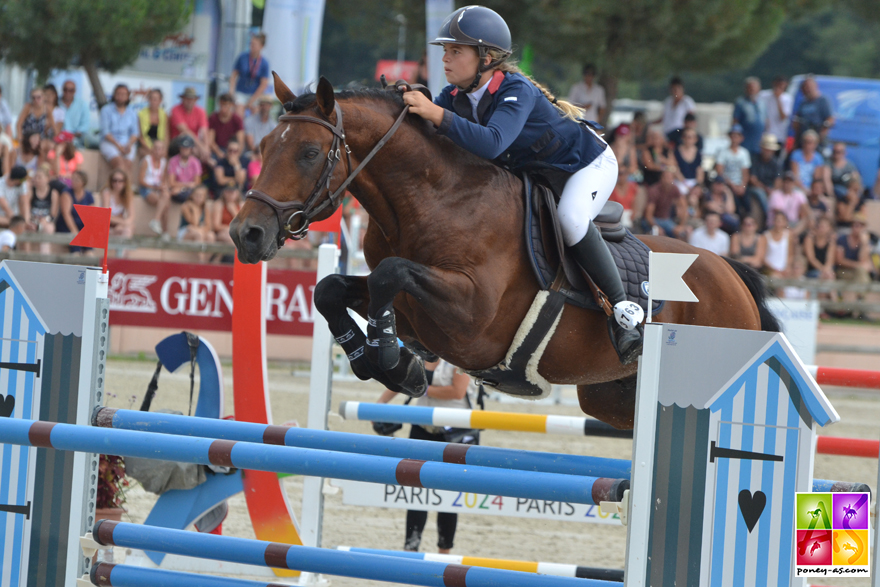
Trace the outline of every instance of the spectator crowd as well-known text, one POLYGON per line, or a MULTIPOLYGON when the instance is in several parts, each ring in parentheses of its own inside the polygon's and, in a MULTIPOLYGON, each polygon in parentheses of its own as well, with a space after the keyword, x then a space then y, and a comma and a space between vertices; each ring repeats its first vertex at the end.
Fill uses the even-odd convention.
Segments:
MULTIPOLYGON (((835 121, 831 101, 821 94, 815 79, 807 76, 800 87, 804 98, 795 111, 785 78, 776 78, 770 89, 763 89, 759 78, 747 77, 743 94, 735 100, 727 145, 716 153, 705 152, 697 126, 696 107, 679 78, 672 78, 661 118, 649 122, 643 112, 637 112, 631 121, 609 130, 606 137, 618 159, 619 177, 611 199, 624 205, 626 220, 634 232, 660 234, 686 241, 695 246, 737 259, 769 276, 794 279, 809 278, 867 283, 877 277, 876 235, 868 233, 865 203, 880 198, 880 178, 863 178, 847 155, 847 144, 829 141, 828 134, 835 121)), ((570 99, 600 115, 605 105, 605 94, 595 82, 595 67, 584 67, 584 81, 572 88, 570 99)), ((790 288, 781 293, 792 297, 806 294, 790 288)))
MULTIPOLYGON (((832 105, 811 76, 802 80, 802 98, 795 112, 785 78, 777 78, 767 90, 758 78, 749 77, 734 104, 728 143, 717 152, 708 152, 700 135, 695 101, 687 95, 681 78, 672 78, 660 117, 649 121, 644 112, 636 112, 631 121, 609 130, 606 137, 619 162, 619 176, 611 199, 624 205, 626 222, 634 232, 661 234, 737 259, 773 277, 869 282, 877 276, 874 234, 868 232, 865 202, 880 197, 880 178, 863 178, 847 155, 846 145, 828 140, 835 121, 832 105)), ((100 153, 111 169, 106 184, 92 194, 80 151, 89 132, 89 111, 73 80, 63 81, 60 94, 52 84, 34 88, 18 116, 14 118, 0 91, 0 228, 8 228, 0 238, 0 248, 21 231, 76 233, 83 226, 73 204, 111 207, 113 235, 133 235, 135 198, 142 198, 150 215, 149 230, 162 238, 204 242, 229 242, 228 227, 261 169, 260 142, 276 126, 275 99, 267 92, 270 66, 262 54, 266 36, 257 33, 235 63, 227 91, 217 97, 215 111, 209 114, 198 104, 202 98, 194 87, 186 87, 171 106, 159 88, 150 91, 142 108, 133 108, 129 87, 118 83, 100 112, 100 153), (180 224, 169 226, 169 209, 180 205, 180 224)), ((586 118, 604 121, 610 109, 593 65, 583 67, 583 80, 572 87, 569 100, 585 108, 586 118)))
POLYGON ((148 229, 162 238, 206 242, 231 242, 228 233, 229 224, 242 205, 244 193, 261 173, 260 142, 275 127, 277 116, 273 115, 274 96, 267 93, 269 66, 261 54, 266 36, 258 33, 251 38, 249 50, 237 58, 228 91, 217 96, 217 110, 209 115, 198 103, 202 97, 194 87, 188 87, 176 98, 180 101, 167 110, 164 93, 158 88, 149 91, 146 105, 136 110, 131 104, 131 90, 124 84, 116 85, 107 104, 100 109, 99 151, 111 170, 105 186, 93 193, 86 188, 90 179, 83 168, 83 146, 90 129, 87 102, 78 96, 74 80, 63 81, 61 98, 53 84, 32 88, 29 101, 14 120, 0 88, 0 228, 13 229, 13 236, 0 237, 0 247, 14 248, 14 235, 25 231, 77 233, 83 226, 73 204, 111 207, 111 235, 132 236, 134 224, 134 198, 143 198, 152 214, 148 229), (168 226, 171 204, 180 204, 180 226, 168 226))

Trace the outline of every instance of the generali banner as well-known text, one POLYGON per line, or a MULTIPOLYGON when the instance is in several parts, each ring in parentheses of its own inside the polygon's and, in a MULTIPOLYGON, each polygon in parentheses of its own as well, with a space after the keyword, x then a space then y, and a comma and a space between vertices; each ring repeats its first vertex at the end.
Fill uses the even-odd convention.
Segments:
MULTIPOLYGON (((231 331, 233 303, 233 267, 229 265, 210 265, 109 259, 110 278, 109 295, 111 325, 201 330, 231 331)), ((267 317, 266 330, 268 334, 312 336, 312 295, 316 280, 316 273, 269 269, 267 273, 267 317)))

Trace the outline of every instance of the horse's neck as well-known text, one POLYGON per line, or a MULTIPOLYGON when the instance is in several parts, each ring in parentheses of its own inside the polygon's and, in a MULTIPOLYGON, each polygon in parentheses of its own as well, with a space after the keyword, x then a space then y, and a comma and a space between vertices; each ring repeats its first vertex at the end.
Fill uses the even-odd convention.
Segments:
MULTIPOLYGON (((512 175, 465 152, 457 147, 426 137, 413 125, 403 124, 396 133, 374 157, 352 184, 350 189, 373 221, 378 225, 392 249, 397 249, 401 243, 415 241, 436 229, 445 229, 436 222, 443 209, 453 209, 458 215, 467 216, 481 198, 497 199, 500 205, 511 202, 508 195, 522 184, 512 175)), ((366 156, 393 123, 393 118, 379 115, 363 108, 345 120, 353 123, 347 131, 348 141, 358 162, 366 156)))

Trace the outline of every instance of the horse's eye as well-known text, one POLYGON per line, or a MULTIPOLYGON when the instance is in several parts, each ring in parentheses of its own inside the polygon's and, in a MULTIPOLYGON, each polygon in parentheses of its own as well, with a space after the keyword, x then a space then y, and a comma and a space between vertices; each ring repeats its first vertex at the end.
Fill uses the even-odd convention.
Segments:
POLYGON ((320 153, 321 152, 317 149, 310 149, 305 152, 305 153, 304 157, 309 160, 314 160, 320 153))

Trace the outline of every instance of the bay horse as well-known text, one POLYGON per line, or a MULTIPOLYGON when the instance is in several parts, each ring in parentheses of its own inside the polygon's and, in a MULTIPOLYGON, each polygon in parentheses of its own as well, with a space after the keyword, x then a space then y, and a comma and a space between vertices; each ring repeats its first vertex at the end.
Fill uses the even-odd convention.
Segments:
MULTIPOLYGON (((465 370, 489 369, 503 360, 540 287, 528 261, 523 234, 524 210, 522 181, 512 173, 436 135, 432 125, 417 116, 406 116, 401 97, 393 92, 375 89, 350 90, 335 94, 331 84, 322 77, 314 93, 296 97, 275 74, 275 92, 287 112, 261 143, 263 170, 229 229, 242 263, 272 259, 287 238, 304 236, 309 220, 329 217, 337 207, 346 186, 371 217, 364 238, 364 255, 372 272, 367 276, 328 276, 315 287, 315 304, 351 360, 353 371, 362 379, 374 378, 393 390, 418 395, 427 387, 421 355, 434 354, 465 370), (367 336, 348 314, 347 307, 369 320, 367 336), (406 344, 398 349, 397 336, 406 344)), ((604 314, 567 305, 537 368, 550 383, 576 385, 582 411, 621 429, 633 427, 636 364, 622 366, 610 342, 604 314)), ((743 265, 669 237, 639 236, 653 251, 700 254, 684 277, 700 303, 667 302, 655 319, 661 322, 747 329, 779 330, 765 303, 766 290, 758 274, 743 265)))

